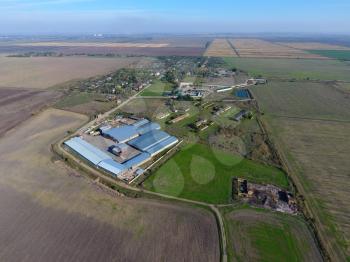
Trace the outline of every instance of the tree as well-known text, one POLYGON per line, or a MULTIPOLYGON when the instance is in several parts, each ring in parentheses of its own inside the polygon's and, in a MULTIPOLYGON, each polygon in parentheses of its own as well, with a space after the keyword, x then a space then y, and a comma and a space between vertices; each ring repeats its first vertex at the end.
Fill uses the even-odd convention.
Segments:
POLYGON ((166 72, 164 77, 166 81, 168 81, 170 83, 176 84, 176 75, 174 70, 170 70, 166 72))

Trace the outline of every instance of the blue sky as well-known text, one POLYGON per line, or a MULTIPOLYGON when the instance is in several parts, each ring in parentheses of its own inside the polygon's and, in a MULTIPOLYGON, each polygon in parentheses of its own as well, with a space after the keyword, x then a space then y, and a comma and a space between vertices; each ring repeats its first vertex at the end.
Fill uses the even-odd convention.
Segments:
POLYGON ((350 20, 348 12, 350 8, 350 0, 344 0, 233 0, 175 0, 68 0, 0 0, 0 33, 115 33, 205 33, 246 32, 250 33, 261 32, 279 32, 350 33, 350 20))

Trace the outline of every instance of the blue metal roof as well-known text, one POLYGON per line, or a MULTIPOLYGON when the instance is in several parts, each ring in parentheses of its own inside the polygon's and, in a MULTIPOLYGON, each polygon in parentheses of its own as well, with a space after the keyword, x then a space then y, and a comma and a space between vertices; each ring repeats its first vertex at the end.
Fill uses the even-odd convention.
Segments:
POLYGON ((142 153, 129 160, 122 164, 127 168, 131 168, 135 166, 139 166, 140 165, 151 158, 151 155, 148 153, 142 153))
POLYGON ((99 149, 88 143, 79 137, 75 137, 63 143, 65 144, 73 150, 89 161, 96 165, 100 162, 104 160, 111 159, 111 157, 110 156, 99 149))
POLYGON ((121 173, 126 170, 126 167, 123 165, 111 159, 109 159, 101 161, 98 165, 100 167, 112 174, 112 175, 116 177, 117 176, 121 173))
POLYGON ((133 126, 127 125, 119 127, 110 129, 106 131, 103 131, 103 134, 108 136, 117 141, 120 143, 121 143, 133 138, 138 135, 138 134, 135 127, 133 126))
POLYGON ((178 139, 176 137, 172 136, 169 137, 163 141, 158 143, 147 150, 148 153, 152 155, 154 155, 161 152, 162 151, 166 149, 172 145, 178 142, 178 139))
POLYGON ((153 130, 132 140, 128 142, 128 144, 142 151, 146 151, 147 150, 158 143, 163 141, 169 137, 171 136, 167 133, 163 131, 159 130, 153 130))
POLYGON ((137 132, 141 135, 142 135, 153 130, 160 130, 161 128, 161 126, 157 123, 149 122, 137 128, 137 132))
POLYGON ((131 125, 137 128, 142 126, 143 125, 144 125, 150 122, 150 121, 146 119, 143 119, 139 120, 133 124, 131 125))

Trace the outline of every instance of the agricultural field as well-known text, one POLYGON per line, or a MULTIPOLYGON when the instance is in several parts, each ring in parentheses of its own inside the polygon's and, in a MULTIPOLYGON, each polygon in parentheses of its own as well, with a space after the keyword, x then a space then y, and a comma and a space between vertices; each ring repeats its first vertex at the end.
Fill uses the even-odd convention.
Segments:
POLYGON ((77 80, 111 72, 124 67, 128 67, 133 65, 137 65, 141 60, 147 58, 105 58, 83 57, 10 57, 0 56, 0 87, 27 88, 34 88, 43 89, 72 80, 77 80))
POLYGON ((225 39, 215 39, 209 46, 206 51, 205 50, 204 56, 213 57, 235 57, 237 56, 234 50, 231 46, 229 42, 225 39))
POLYGON ((202 144, 187 145, 171 159, 163 165, 150 177, 143 184, 146 189, 161 193, 193 200, 216 204, 223 204, 231 202, 232 177, 241 177, 246 178, 253 182, 273 184, 284 188, 288 188, 288 182, 283 172, 277 169, 245 159, 236 155, 230 154, 214 149, 202 144))
POLYGON ((330 44, 314 42, 279 42, 281 43, 276 43, 278 44, 286 46, 297 49, 304 50, 350 50, 350 48, 348 47, 330 44))
POLYGON ((45 91, 34 89, 22 89, 4 88, 0 88, 0 137, 7 131, 13 128, 47 106, 53 104, 56 100, 60 98, 62 94, 58 92, 54 91, 45 91))
POLYGON ((350 108, 349 97, 339 90, 338 84, 332 83, 315 83, 307 81, 303 82, 271 81, 263 87, 259 86, 251 87, 251 92, 257 97, 262 110, 271 116, 300 118, 311 119, 316 119, 348 121, 350 120, 350 108))
POLYGON ((350 224, 350 200, 348 192, 350 185, 348 177, 349 165, 348 157, 350 153, 350 146, 348 135, 350 131, 349 96, 336 85, 319 84, 299 82, 301 83, 271 83, 265 87, 266 93, 256 87, 252 90, 265 114, 264 118, 272 137, 293 175, 299 190, 306 200, 307 208, 311 213, 325 247, 332 258, 343 262, 349 254, 350 224))
POLYGON ((322 80, 337 80, 350 81, 350 64, 344 62, 333 60, 302 59, 274 59, 268 58, 264 59, 254 58, 224 58, 225 61, 228 68, 236 67, 247 72, 252 76, 262 76, 267 78, 282 79, 292 79, 301 80, 305 79, 322 80))
POLYGON ((66 261, 89 261, 106 260, 138 261, 141 256, 143 261, 209 261, 218 261, 220 256, 218 233, 215 220, 212 214, 203 209, 153 200, 119 197, 82 176, 52 155, 49 145, 68 130, 73 130, 87 120, 85 116, 60 110, 50 109, 32 118, 0 139, 0 208, 7 211, 0 217, 1 238, 0 251, 0 261, 49 261, 53 258, 66 261))
POLYGON ((65 96, 54 105, 55 108, 62 109, 78 113, 85 114, 91 116, 108 111, 113 108, 117 106, 116 102, 111 101, 107 101, 104 95, 100 94, 84 92, 77 92, 73 91, 73 92, 65 96))
POLYGON ((258 39, 232 39, 229 40, 238 52, 238 56, 247 58, 251 57, 258 58, 293 58, 314 59, 326 59, 318 54, 313 54, 300 50, 286 46, 258 39))
POLYGON ((111 56, 115 55, 148 56, 171 56, 175 55, 180 56, 202 56, 205 50, 205 46, 208 40, 209 39, 195 38, 191 38, 189 39, 176 37, 172 38, 144 39, 130 39, 131 41, 125 41, 125 39, 115 39, 116 41, 109 42, 103 41, 96 42, 96 41, 59 41, 24 42, 9 42, 0 44, 0 53, 22 54, 32 52, 51 52, 64 55, 73 55, 77 54, 111 56))
POLYGON ((350 145, 348 137, 350 130, 350 123, 330 121, 309 120, 286 118, 272 118, 269 122, 271 132, 275 140, 280 147, 291 169, 296 176, 300 190, 306 199, 308 206, 311 210, 322 237, 331 256, 342 258, 348 247, 348 242, 350 238, 350 205, 350 201, 348 191, 350 185, 348 177, 349 165, 348 157, 350 153, 350 145))
POLYGON ((166 105, 168 99, 150 98, 137 97, 129 102, 129 103, 120 108, 120 112, 125 113, 137 115, 141 117, 147 117, 151 119, 156 119, 157 115, 162 112, 168 111, 168 107, 166 105))
POLYGON ((350 49, 348 50, 309 50, 310 53, 321 55, 325 57, 327 57, 343 61, 350 61, 350 49))
POLYGON ((151 84, 152 85, 148 87, 139 95, 142 96, 162 96, 164 92, 168 91, 172 91, 173 87, 172 84, 164 82, 160 80, 156 80, 155 82, 151 84))
POLYGON ((169 45, 166 43, 123 43, 101 42, 31 42, 29 43, 19 43, 14 45, 21 46, 31 46, 48 47, 52 46, 57 47, 107 47, 128 47, 149 48, 156 48, 165 47, 169 45))
POLYGON ((225 226, 228 234, 228 253, 230 261, 323 261, 315 241, 308 228, 301 218, 263 210, 246 208, 221 208, 224 215, 225 226))

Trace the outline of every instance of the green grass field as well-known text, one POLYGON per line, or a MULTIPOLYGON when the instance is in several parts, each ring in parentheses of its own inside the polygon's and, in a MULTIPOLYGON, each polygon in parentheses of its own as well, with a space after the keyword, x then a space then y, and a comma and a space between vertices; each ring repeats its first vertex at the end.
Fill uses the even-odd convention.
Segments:
POLYGON ((252 76, 261 76, 269 78, 290 79, 306 79, 308 78, 316 80, 339 80, 350 81, 350 65, 347 63, 335 60, 288 59, 278 59, 256 58, 223 58, 229 68, 235 67, 239 69, 247 72, 252 76))
POLYGON ((169 83, 164 82, 159 80, 156 80, 153 84, 144 90, 140 95, 141 96, 162 96, 165 91, 171 91, 172 89, 172 85, 169 83))
POLYGON ((224 220, 228 238, 228 254, 230 261, 309 261, 320 261, 321 257, 314 240, 303 220, 298 217, 291 216, 278 213, 273 213, 265 210, 246 208, 227 208, 220 211, 224 214, 224 220))
POLYGON ((57 102, 55 106, 58 108, 67 108, 72 107, 78 105, 84 104, 95 100, 96 99, 103 99, 105 98, 101 95, 96 94, 92 93, 82 92, 74 92, 66 96, 61 100, 58 102, 57 102))
POLYGON ((345 61, 350 61, 350 50, 308 50, 308 52, 315 54, 317 54, 323 56, 340 60, 345 61))
POLYGON ((251 90, 259 102, 260 106, 265 113, 269 115, 321 119, 344 120, 350 120, 350 106, 349 99, 332 84, 326 83, 298 82, 292 82, 270 81, 266 86, 255 86, 251 88, 251 90))
POLYGON ((288 188, 288 182, 283 172, 275 168, 267 166, 230 154, 216 150, 212 150, 209 146, 201 144, 194 144, 185 147, 170 160, 158 169, 150 178, 145 181, 144 186, 147 189, 166 194, 209 203, 221 204, 230 202, 231 196, 231 183, 233 177, 243 177, 248 179, 253 182, 274 184, 281 187, 288 188))

